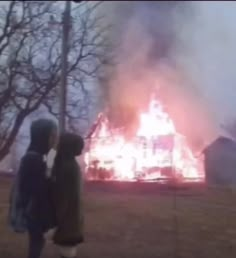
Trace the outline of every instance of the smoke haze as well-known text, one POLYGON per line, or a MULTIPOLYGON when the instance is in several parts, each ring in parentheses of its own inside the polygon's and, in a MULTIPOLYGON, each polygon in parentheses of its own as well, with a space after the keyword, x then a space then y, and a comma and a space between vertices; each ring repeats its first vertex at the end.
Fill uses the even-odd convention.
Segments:
POLYGON ((235 71, 236 63, 236 36, 235 32, 236 16, 236 2, 195 2, 169 1, 157 2, 142 1, 126 2, 113 1, 105 3, 106 21, 113 26, 108 36, 113 43, 116 60, 116 64, 112 73, 109 77, 109 96, 111 116, 116 123, 123 123, 127 121, 135 123, 137 113, 147 105, 151 93, 155 92, 164 104, 174 121, 178 130, 186 135, 194 145, 201 145, 219 133, 219 125, 226 120, 236 117, 234 113, 236 92, 236 75, 235 71))

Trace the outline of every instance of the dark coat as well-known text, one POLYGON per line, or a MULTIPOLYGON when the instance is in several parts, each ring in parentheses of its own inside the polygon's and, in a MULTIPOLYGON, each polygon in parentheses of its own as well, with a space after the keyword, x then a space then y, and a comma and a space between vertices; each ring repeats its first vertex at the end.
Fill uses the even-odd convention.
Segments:
POLYGON ((76 156, 80 155, 83 149, 84 145, 83 139, 79 136, 73 134, 67 133, 62 135, 59 142, 58 151, 53 170, 54 187, 53 192, 53 197, 56 214, 57 222, 57 229, 54 236, 54 242, 59 245, 64 246, 73 246, 83 242, 83 223, 82 192, 82 176, 80 168, 76 160, 76 156))
POLYGON ((46 173, 47 166, 44 157, 45 154, 47 154, 50 148, 50 138, 52 134, 53 130, 56 130, 56 125, 50 120, 45 119, 41 119, 32 123, 31 130, 31 139, 29 147, 25 155, 23 156, 18 173, 19 173, 19 191, 22 197, 22 204, 26 211, 26 217, 29 230, 35 230, 43 232, 47 231, 49 229, 55 225, 55 220, 53 212, 52 201, 50 197, 50 179, 47 178, 46 173))

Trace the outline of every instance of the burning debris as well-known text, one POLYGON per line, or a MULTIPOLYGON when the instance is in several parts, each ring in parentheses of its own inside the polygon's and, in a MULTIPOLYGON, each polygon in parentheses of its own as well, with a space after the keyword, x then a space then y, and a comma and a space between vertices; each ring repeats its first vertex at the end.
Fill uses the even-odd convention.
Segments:
POLYGON ((194 181, 204 181, 203 162, 200 157, 195 157, 188 145, 185 137, 177 132, 173 122, 163 108, 160 102, 153 98, 150 102, 148 112, 141 113, 139 117, 139 124, 135 134, 132 138, 126 137, 125 128, 113 128, 109 122, 106 114, 100 113, 97 120, 87 138, 88 142, 88 148, 85 154, 86 176, 88 180, 112 180, 135 181, 139 180, 144 181, 167 180, 194 181))

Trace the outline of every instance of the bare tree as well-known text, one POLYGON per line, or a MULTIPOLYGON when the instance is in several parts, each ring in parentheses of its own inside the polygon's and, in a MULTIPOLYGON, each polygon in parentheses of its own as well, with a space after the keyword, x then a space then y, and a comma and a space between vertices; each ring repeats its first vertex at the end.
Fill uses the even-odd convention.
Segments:
MULTIPOLYGON (((93 100, 92 85, 98 78, 101 73, 101 64, 105 65, 107 54, 105 51, 108 50, 108 44, 104 34, 108 27, 101 26, 103 18, 95 15, 95 12, 100 3, 97 3, 89 6, 84 4, 82 8, 72 11, 73 21, 72 20, 73 25, 71 29, 70 40, 69 60, 68 77, 68 83, 70 86, 68 92, 68 96, 69 102, 67 108, 67 116, 69 125, 72 127, 76 120, 88 120, 88 109, 91 105, 93 100)), ((56 102, 57 91, 55 87, 50 93, 48 97, 44 102, 50 112, 56 116, 58 116, 58 108, 56 102)))
MULTIPOLYGON (((10 148, 26 117, 35 111, 39 109, 42 105, 46 106, 51 113, 57 115, 57 87, 60 81, 61 63, 61 16, 62 12, 60 4, 55 1, 50 2, 42 1, 12 1, 7 4, 3 5, 0 11, 1 16, 0 21, 0 161, 9 153, 10 148)), ((72 11, 72 19, 70 41, 68 76, 69 85, 68 94, 69 103, 68 108, 68 116, 71 122, 74 119, 86 119, 87 113, 87 108, 91 103, 91 95, 92 89, 91 85, 95 80, 103 61, 104 53, 106 46, 103 35, 104 31, 101 26, 101 18, 96 15, 97 4, 87 2, 75 7, 72 11)))

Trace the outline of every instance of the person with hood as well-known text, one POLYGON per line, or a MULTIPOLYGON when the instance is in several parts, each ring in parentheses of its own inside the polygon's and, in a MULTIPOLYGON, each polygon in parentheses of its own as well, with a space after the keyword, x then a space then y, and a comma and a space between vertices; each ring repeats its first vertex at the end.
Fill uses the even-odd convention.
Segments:
POLYGON ((84 147, 84 142, 82 137, 69 133, 63 133, 60 138, 57 153, 57 154, 52 172, 53 186, 53 199, 56 215, 56 222, 57 226, 53 238, 54 243, 58 246, 60 256, 64 258, 76 258, 78 245, 84 241, 83 232, 83 219, 82 196, 82 175, 80 167, 76 159, 81 154, 84 147))
POLYGON ((28 258, 39 258, 43 249, 45 243, 44 234, 46 232, 51 228, 55 227, 55 217, 53 208, 53 204, 51 196, 51 186, 49 177, 47 175, 47 170, 46 157, 51 148, 55 146, 57 139, 57 126, 53 121, 46 119, 39 119, 32 123, 30 131, 30 144, 26 152, 21 161, 18 173, 17 192, 12 196, 11 200, 13 201, 10 205, 11 224, 16 232, 17 230, 16 224, 21 226, 21 232, 27 231, 29 236, 29 241, 28 258), (14 198, 16 204, 14 208, 14 198), (25 224, 22 223, 23 220, 25 224))

